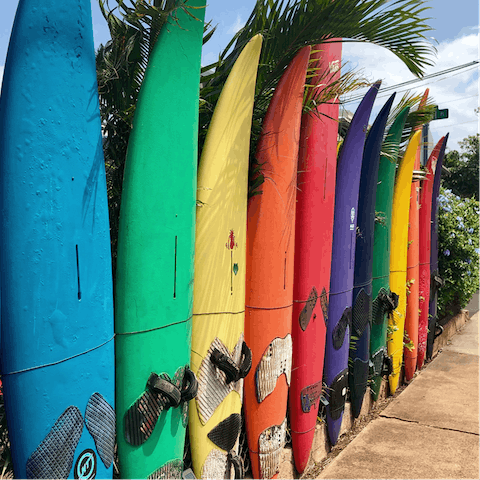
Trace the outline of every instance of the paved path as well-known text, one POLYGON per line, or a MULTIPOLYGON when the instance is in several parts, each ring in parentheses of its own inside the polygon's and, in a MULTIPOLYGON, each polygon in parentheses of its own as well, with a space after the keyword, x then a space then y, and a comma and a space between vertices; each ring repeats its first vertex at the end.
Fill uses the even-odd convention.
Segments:
POLYGON ((381 414, 379 418, 373 421, 323 470, 318 478, 355 479, 454 479, 479 478, 479 315, 478 310, 463 329, 455 335, 443 350, 381 414))

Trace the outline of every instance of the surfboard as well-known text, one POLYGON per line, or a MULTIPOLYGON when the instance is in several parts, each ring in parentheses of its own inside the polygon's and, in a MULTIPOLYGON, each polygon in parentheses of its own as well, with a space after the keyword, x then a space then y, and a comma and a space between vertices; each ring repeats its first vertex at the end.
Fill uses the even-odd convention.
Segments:
POLYGON ((247 203, 250 136, 256 76, 262 41, 261 35, 256 35, 245 47, 232 68, 218 101, 208 130, 199 165, 198 179, 193 316, 191 365, 199 384, 198 394, 190 408, 189 421, 190 444, 194 471, 197 478, 223 478, 233 467, 236 474, 234 478, 243 478, 242 463, 238 458, 238 439, 242 423, 241 418, 243 379, 251 367, 251 354, 244 340, 247 203))
POLYGON ((368 382, 370 350, 370 332, 372 317, 372 281, 373 241, 375 218, 375 209, 376 191, 381 148, 383 141, 384 133, 391 107, 395 97, 395 92, 389 98, 378 114, 366 138, 360 175, 357 222, 357 230, 355 252, 352 321, 352 327, 349 351, 349 386, 352 409, 354 418, 359 417, 368 382))
MULTIPOLYGON (((432 197, 431 218, 431 241, 430 260, 431 282, 429 309, 429 317, 427 341, 426 358, 431 360, 433 348, 433 343, 436 336, 436 326, 438 318, 437 313, 438 292, 443 283, 438 270, 438 200, 444 152, 441 151, 437 161, 437 165, 434 178, 432 197)), ((445 146, 447 144, 449 133, 445 137, 445 146)))
POLYGON ((398 385, 400 372, 402 365, 404 328, 405 324, 406 302, 407 260, 409 208, 412 177, 416 154, 421 138, 422 131, 417 131, 410 140, 404 156, 400 163, 396 177, 392 208, 390 271, 390 289, 398 295, 398 305, 389 318, 390 331, 387 336, 387 351, 392 360, 392 372, 389 377, 390 394, 394 394, 398 385))
POLYGON ((287 398, 291 375, 292 349, 291 325, 292 321, 294 238, 298 150, 303 96, 307 68, 310 55, 310 47, 304 47, 296 55, 283 74, 275 90, 262 125, 262 134, 256 149, 256 157, 265 179, 261 187, 262 193, 249 198, 247 214, 247 243, 245 340, 252 352, 252 373, 245 378, 244 406, 248 446, 254 478, 273 478, 278 474, 281 451, 285 443, 287 398))
POLYGON ((116 399, 118 456, 121 478, 182 478, 183 458, 188 401, 195 392, 195 380, 189 368, 190 360, 194 254, 200 65, 205 0, 192 0, 188 6, 201 7, 188 12, 178 8, 176 18, 170 17, 160 33, 151 55, 140 92, 129 142, 125 168, 119 226, 115 313, 116 349, 116 399))
MULTIPOLYGON (((420 180, 425 177, 420 169, 420 158, 422 150, 422 145, 420 145, 417 151, 415 161, 411 187, 408 232, 407 261, 407 296, 404 339, 404 368, 405 380, 409 381, 413 378, 416 368, 418 349, 419 298, 419 210, 420 180)), ((419 103, 419 110, 424 108, 428 100, 429 89, 426 89, 419 103)), ((422 126, 418 126, 416 130, 422 130, 422 126)))
POLYGON ((438 160, 445 150, 446 144, 446 140, 443 136, 438 142, 430 155, 426 165, 426 177, 422 184, 420 199, 419 224, 419 310, 419 326, 418 347, 417 368, 422 369, 425 357, 427 344, 427 336, 430 294, 430 274, 431 232, 431 215, 433 183, 438 160))
POLYGON ((403 355, 405 380, 409 381, 413 378, 416 368, 418 348, 419 294, 419 211, 420 203, 419 199, 420 187, 420 177, 417 173, 420 167, 420 157, 421 146, 419 146, 415 163, 411 186, 409 216, 408 231, 407 258, 407 287, 405 327, 404 338, 404 351, 403 355))
POLYGON ((390 291, 389 283, 390 263, 390 249, 391 219, 396 165, 401 137, 406 120, 409 113, 409 107, 404 107, 396 117, 389 130, 384 144, 389 146, 390 156, 384 155, 380 156, 378 179, 376 192, 374 238, 372 268, 372 322, 370 344, 370 354, 372 365, 371 381, 370 386, 373 400, 378 400, 385 364, 388 360, 386 343, 387 333, 387 317, 396 307, 398 299, 395 293, 390 291))
POLYGON ((88 0, 45 1, 20 0, 10 40, 0 100, 0 201, 2 212, 0 231, 2 312, 2 380, 14 472, 17 478, 112 478, 115 437, 114 382, 113 298, 107 197, 90 4, 88 0))
MULTIPOLYGON (((300 474, 306 468, 314 436, 320 398, 322 391, 322 380, 331 261, 337 144, 338 119, 339 105, 335 102, 318 105, 317 111, 302 114, 297 183, 298 181, 296 212, 292 332, 293 348, 292 373, 289 397, 289 410, 292 444, 296 469, 300 474)), ((340 77, 341 41, 316 45, 313 49, 310 62, 315 61, 312 66, 317 68, 318 75, 312 79, 312 85, 335 80, 340 77)))
POLYGON ((326 350, 324 364, 324 381, 327 386, 327 397, 329 403, 326 408, 328 434, 332 445, 336 445, 342 420, 348 384, 348 360, 351 322, 357 215, 358 198, 361 166, 367 128, 372 107, 381 82, 376 82, 368 91, 356 110, 338 156, 336 178, 330 290, 326 339, 326 350))

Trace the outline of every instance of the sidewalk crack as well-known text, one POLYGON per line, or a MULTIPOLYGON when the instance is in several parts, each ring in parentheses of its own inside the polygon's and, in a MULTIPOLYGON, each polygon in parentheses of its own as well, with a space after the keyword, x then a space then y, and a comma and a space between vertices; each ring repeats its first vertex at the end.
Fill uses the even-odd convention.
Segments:
POLYGON ((378 416, 387 419, 393 419, 409 423, 412 423, 427 427, 443 430, 456 432, 468 434, 476 436, 479 436, 479 433, 470 432, 462 430, 451 428, 432 425, 424 424, 416 420, 411 420, 393 416, 392 416, 381 414, 378 416))

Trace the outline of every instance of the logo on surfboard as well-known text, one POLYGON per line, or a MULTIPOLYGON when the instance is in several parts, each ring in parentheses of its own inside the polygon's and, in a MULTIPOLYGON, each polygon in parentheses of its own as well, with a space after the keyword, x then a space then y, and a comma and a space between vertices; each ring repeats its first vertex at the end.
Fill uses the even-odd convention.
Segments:
POLYGON ((225 245, 227 249, 232 250, 238 247, 238 245, 235 240, 235 235, 233 229, 231 229, 228 237, 228 241, 225 245))
POLYGON ((228 240, 226 244, 225 245, 228 250, 230 250, 231 256, 231 269, 230 267, 231 272, 230 277, 231 275, 231 295, 233 295, 233 274, 237 275, 239 268, 237 263, 233 263, 233 250, 237 248, 238 246, 237 241, 236 243, 234 231, 235 230, 231 229, 228 236, 228 240))
POLYGON ((351 221, 350 226, 350 230, 354 230, 355 228, 354 222, 355 218, 355 209, 353 206, 350 213, 350 219, 351 221))
POLYGON ((96 477, 97 467, 97 461, 95 453, 92 449, 85 449, 79 456, 75 464, 74 471, 74 478, 83 480, 89 479, 93 479, 96 477))

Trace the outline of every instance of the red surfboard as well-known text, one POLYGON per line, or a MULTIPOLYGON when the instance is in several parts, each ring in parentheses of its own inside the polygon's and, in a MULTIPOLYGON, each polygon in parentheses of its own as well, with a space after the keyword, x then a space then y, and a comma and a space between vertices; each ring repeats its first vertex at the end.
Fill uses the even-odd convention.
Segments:
POLYGON ((298 151, 303 95, 307 68, 310 55, 310 47, 304 47, 295 57, 285 71, 274 93, 263 122, 262 133, 255 153, 265 179, 261 186, 262 194, 253 196, 248 202, 247 221, 246 302, 245 309, 245 342, 250 346, 252 354, 252 372, 244 379, 244 406, 248 445, 254 478, 275 478, 279 471, 280 456, 285 443, 287 399, 291 375, 292 347, 291 329, 292 323, 294 246, 298 151))
MULTIPOLYGON (((307 464, 313 440, 322 386, 327 311, 331 264, 336 168, 337 137, 339 105, 335 102, 320 105, 316 112, 305 113, 302 118, 298 168, 298 181, 295 230, 295 253, 292 333, 293 347, 292 376, 289 397, 289 409, 293 450, 296 469, 299 473, 303 472, 307 464)), ((319 74, 310 84, 330 83, 340 77, 341 42, 315 45, 311 59, 318 59, 315 63, 319 74)))
POLYGON ((419 306, 420 313, 419 318, 417 368, 422 368, 425 357, 428 332, 428 322, 430 291, 430 260, 431 238, 431 217, 432 195, 434 179, 437 161, 439 157, 441 149, 445 149, 445 137, 441 137, 431 154, 426 165, 427 174, 425 179, 422 183, 420 198, 419 225, 419 306))

